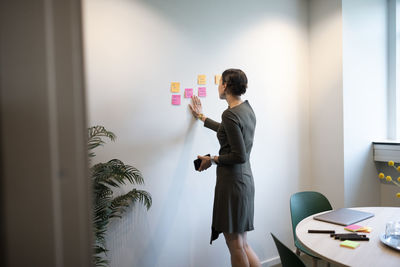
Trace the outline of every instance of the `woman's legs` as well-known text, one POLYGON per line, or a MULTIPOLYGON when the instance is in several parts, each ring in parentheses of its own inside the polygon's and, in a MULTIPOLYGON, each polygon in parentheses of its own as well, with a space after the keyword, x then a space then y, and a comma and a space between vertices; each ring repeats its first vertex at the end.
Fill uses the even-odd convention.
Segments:
POLYGON ((258 257, 251 247, 247 242, 247 232, 244 232, 243 234, 245 247, 245 251, 250 265, 250 267, 261 267, 261 265, 260 261, 258 257))
POLYGON ((231 263, 232 267, 250 267, 249 263, 246 252, 245 253, 244 242, 243 233, 224 233, 225 238, 231 257, 231 263))
POLYGON ((261 266, 260 262, 258 258, 252 249, 248 244, 246 238, 246 232, 242 233, 224 233, 225 239, 230 252, 231 257, 231 261, 232 267, 259 267, 261 266))

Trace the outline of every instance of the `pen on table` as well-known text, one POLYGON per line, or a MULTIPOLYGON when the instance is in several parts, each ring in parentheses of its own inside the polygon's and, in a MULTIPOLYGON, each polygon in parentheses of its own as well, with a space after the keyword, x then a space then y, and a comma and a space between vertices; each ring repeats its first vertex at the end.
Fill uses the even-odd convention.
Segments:
POLYGON ((308 230, 308 233, 322 233, 333 234, 336 232, 333 230, 308 230))
POLYGON ((340 234, 330 234, 330 237, 335 237, 335 239, 338 239, 342 237, 366 237, 368 236, 364 234, 350 233, 342 233, 344 234, 338 233, 340 234))
POLYGON ((355 240, 362 241, 369 241, 369 238, 367 237, 363 237, 359 236, 361 237, 353 237, 343 238, 339 238, 340 241, 350 240, 355 241, 355 240))

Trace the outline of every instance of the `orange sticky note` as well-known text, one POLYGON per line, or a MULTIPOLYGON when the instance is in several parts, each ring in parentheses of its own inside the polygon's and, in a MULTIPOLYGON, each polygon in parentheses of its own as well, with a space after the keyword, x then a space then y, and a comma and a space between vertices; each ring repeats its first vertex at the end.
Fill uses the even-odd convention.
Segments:
POLYGON ((220 75, 215 75, 215 83, 217 86, 220 82, 220 80, 222 76, 220 75))
POLYGON ((360 244, 357 242, 352 241, 348 240, 346 240, 340 243, 341 248, 342 247, 345 247, 354 249, 358 247, 360 244))
POLYGON ((206 83, 206 75, 198 75, 198 84, 201 85, 205 85, 206 83))
POLYGON ((180 83, 178 82, 171 82, 171 92, 175 93, 179 93, 180 91, 180 83))
POLYGON ((361 228, 357 230, 357 232, 361 232, 370 233, 372 230, 372 228, 367 226, 363 226, 365 227, 361 227, 361 228))

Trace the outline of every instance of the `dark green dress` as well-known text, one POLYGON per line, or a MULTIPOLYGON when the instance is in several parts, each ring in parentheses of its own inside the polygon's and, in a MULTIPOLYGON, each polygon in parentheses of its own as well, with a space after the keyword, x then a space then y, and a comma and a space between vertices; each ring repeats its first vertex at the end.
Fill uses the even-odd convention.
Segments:
POLYGON ((217 137, 220 143, 219 158, 219 162, 217 168, 217 179, 215 189, 211 237, 210 245, 222 232, 231 233, 240 233, 253 230, 254 206, 254 183, 249 159, 253 143, 254 134, 256 123, 256 117, 248 101, 245 101, 239 105, 225 110, 222 115, 222 122, 218 123, 208 118, 204 121, 204 126, 217 132, 217 137))

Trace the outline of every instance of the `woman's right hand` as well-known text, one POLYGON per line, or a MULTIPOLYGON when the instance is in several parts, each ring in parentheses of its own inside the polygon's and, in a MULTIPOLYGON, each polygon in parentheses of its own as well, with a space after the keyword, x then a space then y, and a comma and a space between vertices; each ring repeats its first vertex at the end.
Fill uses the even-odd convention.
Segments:
POLYGON ((198 170, 199 172, 203 171, 207 169, 212 165, 210 156, 202 156, 198 155, 198 159, 201 159, 201 163, 199 168, 198 170))
POLYGON ((202 113, 202 107, 200 99, 197 96, 193 95, 192 98, 192 102, 189 106, 191 110, 193 115, 196 119, 200 117, 202 113))

